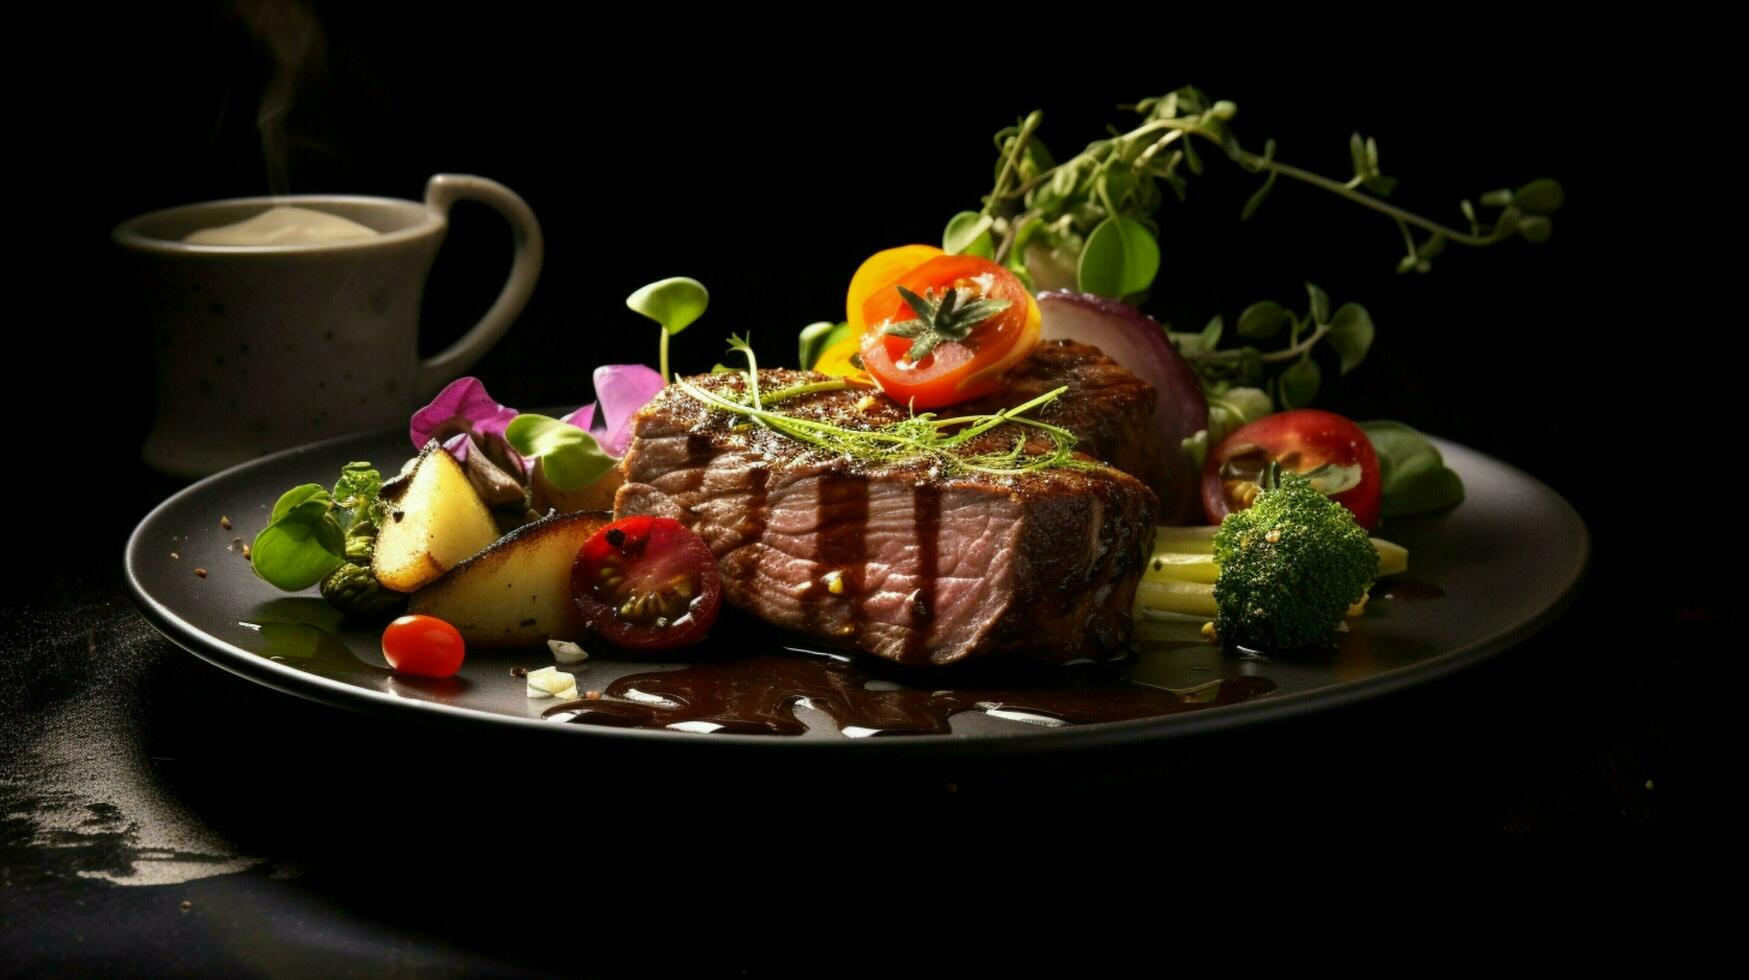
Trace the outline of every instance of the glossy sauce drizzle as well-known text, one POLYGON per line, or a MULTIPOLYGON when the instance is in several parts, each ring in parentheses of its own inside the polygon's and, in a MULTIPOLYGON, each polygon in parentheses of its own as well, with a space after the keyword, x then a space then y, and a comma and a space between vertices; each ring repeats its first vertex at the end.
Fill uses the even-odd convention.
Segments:
POLYGON ((1217 680, 1178 691, 1126 681, 1118 664, 1044 668, 996 674, 917 677, 903 684, 846 658, 827 655, 760 654, 704 662, 678 669, 631 674, 612 683, 598 700, 572 700, 543 711, 543 718, 574 723, 713 733, 800 735, 808 728, 794 712, 802 704, 827 714, 842 734, 851 737, 949 733, 952 715, 977 710, 1004 719, 1053 727, 1154 717, 1238 703, 1270 693, 1276 684, 1262 677, 1246 676, 1217 680))

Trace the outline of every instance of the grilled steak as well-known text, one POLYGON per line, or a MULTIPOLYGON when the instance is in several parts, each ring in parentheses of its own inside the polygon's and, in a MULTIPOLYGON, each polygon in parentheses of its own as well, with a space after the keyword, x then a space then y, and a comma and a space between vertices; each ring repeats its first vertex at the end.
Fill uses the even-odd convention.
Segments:
MULTIPOLYGON (((616 513, 672 515, 698 531, 717 556, 727 600, 773 623, 904 663, 935 665, 1008 653, 1057 662, 1112 655, 1128 641, 1133 593, 1152 546, 1156 504, 1152 492, 1135 478, 1107 466, 1047 469, 1002 475, 945 471, 938 461, 871 462, 829 453, 705 405, 672 385, 640 412, 623 466, 627 482, 616 498, 616 513)), ((783 413, 869 430, 905 418, 905 410, 878 394, 840 390, 784 400, 783 413)), ((1035 430, 1009 423, 966 445, 967 452, 999 451, 1035 430)), ((746 376, 732 373, 690 379, 700 386, 739 399, 746 376)), ((759 376, 766 392, 824 377, 807 372, 767 370, 759 376)))
POLYGON ((1066 385, 1069 391, 1030 416, 1075 432, 1080 440, 1076 448, 1135 477, 1152 489, 1161 502, 1172 497, 1167 490, 1188 474, 1172 473, 1172 462, 1181 456, 1165 453, 1155 416, 1156 390, 1093 346, 1067 340, 1041 342, 1029 359, 1011 371, 1005 389, 991 397, 953 409, 956 414, 994 413, 1066 385))

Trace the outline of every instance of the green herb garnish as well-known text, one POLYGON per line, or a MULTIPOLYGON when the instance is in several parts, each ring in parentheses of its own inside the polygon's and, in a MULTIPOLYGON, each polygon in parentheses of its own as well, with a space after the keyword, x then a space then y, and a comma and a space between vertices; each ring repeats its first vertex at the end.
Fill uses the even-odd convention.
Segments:
POLYGON ((544 476, 558 491, 569 492, 594 484, 614 465, 614 459, 601 449, 596 439, 589 433, 573 424, 535 413, 522 413, 510 422, 505 431, 506 441, 523 457, 537 460, 544 476))
POLYGON ((1366 308, 1357 303, 1345 303, 1333 310, 1326 292, 1308 281, 1306 313, 1299 314, 1270 299, 1253 303, 1240 313, 1235 327, 1243 346, 1219 348, 1226 324, 1218 314, 1199 332, 1167 331, 1174 348, 1199 375, 1210 403, 1211 445, 1233 428, 1216 412, 1230 392, 1241 406, 1238 425, 1270 412, 1272 403, 1283 410, 1306 406, 1314 400, 1322 384, 1323 373, 1313 355, 1320 349, 1333 351, 1340 375, 1346 375, 1364 362, 1373 342, 1376 328, 1366 308), (1286 365, 1272 375, 1268 373, 1278 365, 1286 365), (1279 343, 1277 350, 1262 348, 1279 343))
POLYGON ((1204 163, 1194 144, 1211 144, 1238 167, 1265 177, 1240 210, 1241 221, 1252 218, 1281 177, 1335 194, 1392 220, 1406 246, 1398 272, 1426 272, 1447 243, 1481 248, 1516 238, 1536 244, 1551 236, 1551 217, 1565 197, 1557 181, 1541 178, 1515 189, 1496 189, 1458 203, 1465 222, 1454 227, 1387 202, 1399 180, 1382 172, 1377 141, 1354 132, 1348 142, 1352 174, 1346 178, 1324 176, 1277 160, 1275 140, 1265 140, 1260 153, 1241 146, 1232 123, 1239 111, 1234 102, 1211 99, 1198 89, 1187 87, 1134 105, 1142 124, 1095 141, 1074 156, 1058 164, 1036 135, 1044 117, 1037 111, 996 135, 1001 157, 995 184, 979 212, 960 212, 949 221, 943 243, 950 253, 987 254, 1024 277, 1029 274, 1028 252, 1036 252, 1033 268, 1051 266, 1072 277, 1081 290, 1120 299, 1144 292, 1160 267, 1155 215, 1165 202, 1162 184, 1181 200, 1187 195, 1187 177, 1203 173, 1204 163))
POLYGON ((941 343, 964 340, 976 325, 1009 308, 1009 301, 980 296, 975 290, 963 287, 951 287, 939 292, 927 289, 922 296, 901 285, 896 287, 901 297, 915 315, 914 319, 885 324, 880 333, 912 339, 912 344, 904 357, 914 363, 927 356, 941 343))
POLYGON ((709 296, 704 286, 696 280, 684 277, 674 277, 646 285, 629 296, 626 301, 628 308, 659 323, 664 330, 660 336, 659 353, 660 372, 665 383, 670 380, 668 348, 670 335, 679 333, 702 315, 708 306, 709 296))
POLYGON ((1078 437, 1069 430, 1023 416, 1054 401, 1067 391, 1066 385, 999 413, 943 418, 927 413, 871 429, 853 429, 818 420, 783 414, 767 406, 801 395, 849 388, 851 383, 838 379, 810 382, 768 393, 761 391, 754 352, 746 339, 732 335, 729 346, 747 358, 747 386, 740 401, 705 389, 680 378, 674 385, 709 408, 746 417, 753 423, 828 452, 880 466, 922 461, 939 464, 944 471, 1007 475, 1057 468, 1091 469, 1097 466, 1073 454, 1078 437), (1028 436, 1019 434, 1007 450, 979 453, 965 452, 967 443, 1008 422, 1023 426, 1049 437, 1052 447, 1044 453, 1028 453, 1028 436))
POLYGON ((1378 457, 1381 483, 1381 512, 1388 516, 1398 516, 1445 508, 1461 502, 1464 496, 1462 481, 1444 462, 1441 453, 1420 432, 1400 422, 1378 420, 1360 423, 1378 457))
POLYGON ((381 474, 367 462, 347 463, 332 491, 315 484, 300 485, 284 493, 272 508, 269 524, 254 539, 249 554, 252 568, 263 579, 286 591, 298 591, 315 585, 347 561, 368 565, 375 530, 382 520, 384 506, 379 497, 381 474))

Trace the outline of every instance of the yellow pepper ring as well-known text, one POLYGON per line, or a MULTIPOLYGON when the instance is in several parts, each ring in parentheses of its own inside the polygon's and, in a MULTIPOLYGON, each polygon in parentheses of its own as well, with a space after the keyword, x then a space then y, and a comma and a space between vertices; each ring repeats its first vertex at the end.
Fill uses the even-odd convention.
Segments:
POLYGON ((887 249, 876 253, 863 262, 853 276, 847 294, 846 318, 850 328, 847 336, 823 350, 812 368, 829 375, 849 378, 871 384, 873 380, 851 360, 859 351, 867 327, 862 314, 863 306, 874 293, 896 282, 909 272, 945 252, 936 246, 916 244, 887 249))
POLYGON ((876 292, 893 284, 923 264, 946 253, 942 249, 927 245, 907 245, 880 251, 864 261, 853 276, 847 294, 847 319, 853 336, 859 337, 868 329, 863 317, 863 306, 876 292))

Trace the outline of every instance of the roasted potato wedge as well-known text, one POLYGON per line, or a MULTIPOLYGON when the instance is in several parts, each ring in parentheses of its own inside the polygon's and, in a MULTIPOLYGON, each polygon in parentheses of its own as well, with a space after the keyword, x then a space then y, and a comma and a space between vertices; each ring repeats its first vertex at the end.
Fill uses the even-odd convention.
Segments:
POLYGON ((552 515, 511 532, 413 595, 407 611, 439 617, 455 626, 471 647, 507 647, 537 645, 548 639, 580 639, 584 628, 571 594, 571 569, 577 553, 595 532, 612 520, 606 510, 552 515))
POLYGON ((409 471, 383 487, 390 508, 376 540, 371 569, 382 586, 400 592, 414 592, 495 541, 499 535, 495 522, 459 464, 433 440, 420 454, 409 471))

